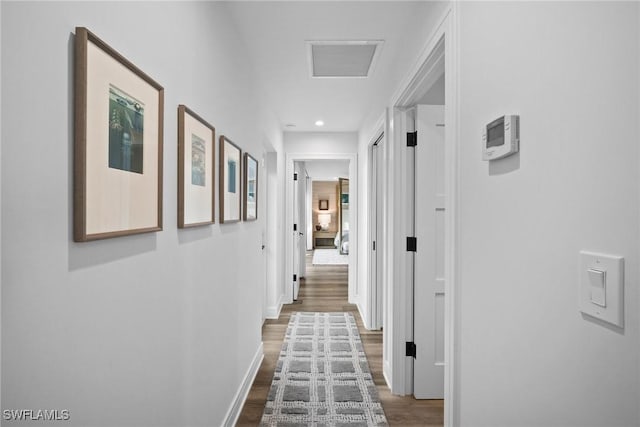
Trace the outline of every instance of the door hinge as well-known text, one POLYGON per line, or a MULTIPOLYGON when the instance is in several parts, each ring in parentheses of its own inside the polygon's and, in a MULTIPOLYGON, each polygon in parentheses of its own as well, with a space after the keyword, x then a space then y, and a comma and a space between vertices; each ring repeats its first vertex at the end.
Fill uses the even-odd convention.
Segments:
POLYGON ((376 241, 371 242, 373 243, 373 249, 375 252, 376 248, 376 241))
POLYGON ((293 177, 294 181, 297 181, 298 179, 298 174, 296 173, 295 172, 293 177))
POLYGON ((416 358, 416 346, 414 342, 406 342, 406 356, 416 358))
POLYGON ((413 147, 417 146, 417 131, 413 131, 415 132, 408 132, 407 135, 407 147, 413 147))
POLYGON ((412 252, 416 252, 417 250, 417 238, 415 237, 407 237, 407 242, 406 240, 407 249, 405 250, 412 252))
POLYGON ((296 282, 297 280, 297 276, 295 273, 293 276, 293 281, 296 282))
POLYGON ((293 231, 297 231, 297 224, 293 224, 293 231))

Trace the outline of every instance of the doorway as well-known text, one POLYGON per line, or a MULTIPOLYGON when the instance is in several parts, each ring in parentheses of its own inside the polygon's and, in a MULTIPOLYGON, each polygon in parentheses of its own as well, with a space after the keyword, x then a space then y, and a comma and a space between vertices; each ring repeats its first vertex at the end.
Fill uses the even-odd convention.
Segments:
POLYGON ((384 243, 385 201, 384 184, 385 180, 384 155, 384 132, 380 131, 379 135, 369 147, 369 160, 370 168, 369 181, 370 185, 369 200, 369 240, 371 244, 369 251, 369 275, 370 279, 369 290, 369 324, 372 330, 382 329, 384 316, 384 286, 383 265, 385 244, 384 243))
MULTIPOLYGON (((348 302, 352 304, 357 297, 356 275, 357 271, 357 188, 357 166, 355 153, 320 153, 316 154, 302 153, 287 153, 286 158, 287 177, 286 212, 286 219, 287 229, 292 231, 286 242, 286 277, 292 278, 288 285, 289 290, 286 294, 289 298, 284 303, 291 303, 297 299, 299 290, 299 275, 302 270, 301 265, 305 258, 300 256, 307 248, 304 230, 310 229, 308 223, 306 228, 300 228, 301 219, 307 216, 307 209, 305 201, 307 200, 305 182, 301 175, 295 175, 301 171, 303 164, 306 171, 307 165, 317 161, 339 161, 348 162, 348 176, 343 178, 349 179, 349 215, 350 221, 347 226, 349 230, 348 271, 348 302)), ((334 192, 334 200, 338 200, 338 194, 334 192)), ((313 181, 313 174, 304 173, 309 175, 313 181)), ((334 240, 338 233, 336 229, 334 240)), ((313 223, 313 227, 320 224, 313 223)), ((342 177, 336 176, 336 185, 337 179, 342 177)), ((336 228, 338 224, 336 216, 336 228)))
MULTIPOLYGON (((411 239, 416 237, 414 219, 419 226, 423 218, 415 216, 413 161, 410 135, 416 130, 411 115, 417 105, 429 103, 422 100, 441 79, 444 117, 444 144, 441 176, 444 184, 444 209, 439 219, 443 223, 441 235, 443 243, 439 252, 442 260, 440 265, 444 288, 437 296, 443 325, 440 367, 443 372, 443 389, 445 426, 458 424, 455 369, 457 362, 455 319, 457 315, 456 289, 458 264, 457 239, 459 226, 457 216, 458 178, 457 84, 456 77, 458 75, 455 32, 457 6, 453 3, 447 11, 426 46, 406 85, 393 100, 387 113, 388 173, 387 201, 390 206, 387 212, 386 231, 388 255, 385 259, 386 272, 384 281, 386 301, 383 334, 384 339, 383 360, 385 376, 393 394, 413 396, 415 379, 414 354, 421 352, 415 348, 414 325, 423 313, 420 304, 424 304, 414 292, 414 280, 416 271, 413 247, 421 248, 432 243, 411 239)), ((436 313, 432 310, 425 313, 435 317, 436 313)), ((421 188, 422 182, 417 182, 417 188, 421 188)), ((437 351, 433 345, 428 351, 437 351)))

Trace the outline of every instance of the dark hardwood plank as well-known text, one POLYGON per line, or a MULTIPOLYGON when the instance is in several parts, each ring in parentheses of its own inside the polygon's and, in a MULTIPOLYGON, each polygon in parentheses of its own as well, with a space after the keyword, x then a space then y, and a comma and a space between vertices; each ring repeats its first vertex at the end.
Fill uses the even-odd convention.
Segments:
POLYGON ((377 386, 381 401, 390 426, 407 427, 434 427, 443 425, 443 400, 417 400, 410 396, 395 396, 390 393, 382 374, 382 331, 369 331, 365 329, 356 306, 347 302, 347 290, 348 270, 347 266, 312 266, 310 252, 307 256, 307 265, 306 278, 301 280, 299 299, 296 303, 284 306, 278 319, 265 321, 262 332, 265 356, 236 425, 241 426, 258 426, 260 421, 289 318, 293 312, 301 311, 336 312, 341 311, 352 312, 357 322, 374 381, 377 386))

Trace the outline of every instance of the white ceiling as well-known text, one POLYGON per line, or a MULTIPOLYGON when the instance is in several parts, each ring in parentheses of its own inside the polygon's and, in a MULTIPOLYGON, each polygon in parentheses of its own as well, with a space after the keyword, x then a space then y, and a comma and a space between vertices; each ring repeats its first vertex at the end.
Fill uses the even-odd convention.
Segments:
POLYGON ((426 24, 434 20, 430 17, 441 10, 441 3, 426 1, 288 1, 281 2, 260 1, 227 2, 228 7, 247 49, 258 79, 270 105, 279 119, 283 130, 292 131, 359 131, 365 119, 371 115, 381 116, 388 101, 413 65, 431 30, 426 24), (346 41, 351 40, 385 40, 371 75, 367 78, 311 78, 306 42, 314 40, 346 41), (316 120, 324 120, 325 126, 319 129, 314 124, 316 120), (284 127, 290 123, 296 124, 295 128, 284 127))

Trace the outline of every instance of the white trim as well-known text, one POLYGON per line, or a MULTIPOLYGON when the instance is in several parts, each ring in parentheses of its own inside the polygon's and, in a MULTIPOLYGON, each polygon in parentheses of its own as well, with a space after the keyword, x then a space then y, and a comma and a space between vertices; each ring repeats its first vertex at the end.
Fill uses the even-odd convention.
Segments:
POLYGON ((350 193, 354 195, 350 200, 350 208, 352 219, 350 226, 350 237, 348 283, 348 303, 357 304, 357 291, 358 243, 358 176, 357 153, 286 153, 285 190, 286 197, 285 203, 285 293, 282 303, 289 304, 293 302, 292 280, 293 275, 293 188, 292 184, 295 161, 319 160, 349 160, 349 167, 350 193))
MULTIPOLYGON (((372 272, 373 259, 377 257, 378 252, 372 251, 373 233, 374 227, 377 227, 377 217, 374 225, 373 217, 377 207, 373 205, 373 182, 376 178, 373 174, 373 145, 380 140, 385 138, 385 115, 383 114, 376 123, 372 136, 368 138, 367 153, 367 177, 368 181, 367 192, 367 208, 368 212, 367 225, 367 242, 366 271, 368 280, 366 280, 367 292, 367 309, 368 329, 380 330, 382 326, 376 317, 378 301, 373 296, 378 296, 378 289, 377 276, 373 281, 372 272)), ((380 241, 383 241, 382 230, 379 230, 378 238, 376 242, 377 247, 377 251, 383 251, 383 245, 380 245, 380 241)), ((383 163, 377 165, 377 171, 382 171, 386 162, 386 158, 383 154, 383 163)), ((382 189, 377 189, 378 193, 382 194, 382 199, 384 199, 385 194, 380 191, 382 189)), ((378 265, 377 267, 384 270, 382 265, 378 265)), ((376 203, 380 201, 376 199, 376 203)), ((384 151, 384 144, 382 148, 384 151)))
POLYGON ((356 305, 364 326, 366 329, 371 330, 370 323, 369 325, 366 317, 367 316, 365 316, 361 306, 361 304, 359 301, 356 305))
POLYGON ((283 295, 281 294, 278 299, 277 303, 275 305, 267 307, 265 313, 265 319, 278 319, 283 305, 283 295))
POLYGON ((232 427, 236 425, 239 416, 245 403, 252 385, 256 377, 264 357, 263 347, 263 343, 261 342, 254 357, 232 402, 226 414, 222 425, 226 427, 232 427))

